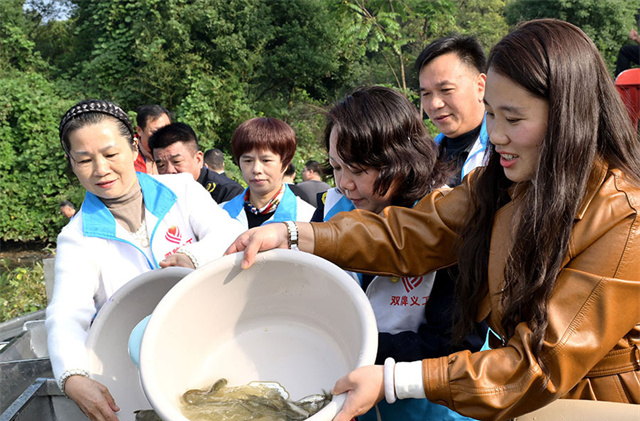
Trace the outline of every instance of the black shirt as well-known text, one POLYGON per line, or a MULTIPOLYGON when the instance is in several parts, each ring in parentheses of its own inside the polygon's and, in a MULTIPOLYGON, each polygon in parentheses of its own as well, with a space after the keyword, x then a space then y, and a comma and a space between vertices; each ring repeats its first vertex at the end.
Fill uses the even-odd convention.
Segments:
POLYGON ((249 229, 259 226, 273 216, 274 211, 266 214, 255 214, 247 209, 245 205, 244 210, 246 216, 249 229))
POLYGON ((482 124, 480 124, 474 129, 455 138, 444 137, 440 144, 440 149, 439 153, 441 158, 446 162, 452 163, 454 171, 450 179, 447 183, 449 187, 455 187, 461 183, 462 168, 472 147, 479 136, 482 124))

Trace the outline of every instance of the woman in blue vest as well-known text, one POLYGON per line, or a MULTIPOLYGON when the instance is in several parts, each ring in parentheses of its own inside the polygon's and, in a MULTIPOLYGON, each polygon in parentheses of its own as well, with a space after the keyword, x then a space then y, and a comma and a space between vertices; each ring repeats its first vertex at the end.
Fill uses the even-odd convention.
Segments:
MULTIPOLYGON (((329 109, 324 137, 336 186, 319 197, 319 205, 312 222, 326 221, 338 212, 359 209, 379 213, 389 205, 409 207, 434 189, 443 186, 450 173, 448 165, 437 159, 438 153, 437 146, 427 133, 416 108, 400 93, 385 87, 372 86, 357 90, 329 109)), ((473 351, 480 349, 486 331, 479 325, 477 333, 469 335, 459 341, 452 341, 451 331, 453 312, 454 283, 449 280, 451 275, 447 269, 418 276, 400 278, 349 273, 360 282, 373 307, 379 331, 379 343, 377 363, 382 364, 387 357, 402 361, 447 355, 455 350, 469 349, 473 351)), ((468 419, 440 405, 433 404, 426 400, 407 399, 390 405, 382 401, 360 419, 365 421, 386 420, 415 420, 436 419, 440 421, 468 419)))
POLYGON ((139 152, 133 136, 133 130, 126 113, 113 103, 100 100, 88 100, 79 103, 67 111, 59 126, 60 141, 71 169, 86 190, 85 199, 80 210, 58 236, 53 297, 47 311, 48 346, 53 372, 61 389, 92 420, 117 421, 118 406, 105 386, 89 377, 89 358, 85 344, 94 316, 118 289, 140 274, 157 268, 176 265, 193 268, 219 257, 243 228, 216 204, 206 190, 196 182, 190 174, 152 176, 135 171, 134 162, 139 152))
POLYGON ((247 228, 259 226, 266 222, 302 221, 308 222, 316 209, 295 195, 283 180, 284 173, 293 158, 297 143, 295 132, 286 122, 275 118, 253 118, 241 124, 234 132, 231 143, 233 156, 240 168, 244 179, 248 186, 244 192, 222 205, 230 216, 238 220, 247 228))

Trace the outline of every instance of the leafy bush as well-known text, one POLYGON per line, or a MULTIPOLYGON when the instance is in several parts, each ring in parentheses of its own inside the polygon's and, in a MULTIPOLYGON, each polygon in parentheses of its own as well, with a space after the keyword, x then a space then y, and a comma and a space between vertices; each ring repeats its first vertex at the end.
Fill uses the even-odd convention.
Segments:
POLYGON ((4 270, 0 274, 0 323, 16 317, 42 309, 46 308, 47 303, 46 290, 43 266, 41 262, 37 262, 33 267, 19 267, 11 269, 8 264, 8 259, 0 259, 0 265, 4 270))
POLYGON ((61 200, 68 199, 78 205, 83 194, 79 186, 72 186, 69 178, 65 175, 66 161, 59 143, 57 129, 60 117, 72 103, 60 99, 53 84, 40 74, 33 72, 8 71, 0 75, 0 169, 0 189, 2 196, 0 203, 0 230, 3 240, 29 241, 34 240, 54 241, 57 233, 66 221, 59 213, 58 206, 61 200))
MULTIPOLYGON (((329 105, 359 85, 380 84, 402 90, 417 106, 417 75, 411 65, 421 50, 433 39, 455 32, 476 35, 487 49, 507 32, 507 23, 542 16, 563 18, 581 26, 594 40, 612 68, 619 46, 625 42, 640 0, 548 0, 436 0, 367 0, 366 8, 363 1, 263 0, 213 0, 172 1, 152 0, 98 0, 40 1, 4 0, 0 2, 0 186, 0 241, 53 241, 66 221, 58 212, 58 202, 67 198, 77 206, 81 203, 85 191, 65 175, 66 161, 58 140, 57 126, 64 111, 78 101, 89 97, 114 101, 129 112, 144 104, 162 104, 175 113, 176 120, 193 125, 204 150, 215 146, 226 152, 227 174, 242 182, 241 174, 229 156, 231 134, 240 123, 255 116, 279 117, 291 125, 298 135, 298 148, 293 162, 300 168, 309 158, 324 162, 326 155, 320 138, 325 121, 311 109, 329 105)), ((434 126, 427 123, 431 134, 438 133, 434 126)))
POLYGON ((528 20, 538 18, 557 18, 574 24, 582 29, 594 42, 603 56, 610 70, 614 69, 617 54, 621 45, 626 41, 630 29, 636 26, 635 18, 640 7, 640 0, 612 0, 604 2, 597 0, 575 0, 571 1, 561 0, 544 1, 532 0, 514 0, 505 7, 505 15, 508 23, 512 25, 522 20, 528 20))

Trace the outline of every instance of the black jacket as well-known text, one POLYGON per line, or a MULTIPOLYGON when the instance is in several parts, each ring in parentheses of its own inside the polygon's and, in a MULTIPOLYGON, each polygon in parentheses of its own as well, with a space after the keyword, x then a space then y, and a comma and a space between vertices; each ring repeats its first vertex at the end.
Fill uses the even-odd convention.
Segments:
POLYGON ((244 191, 244 189, 240 184, 226 176, 222 175, 203 167, 197 180, 210 193, 213 200, 219 204, 227 201, 231 199, 244 191))

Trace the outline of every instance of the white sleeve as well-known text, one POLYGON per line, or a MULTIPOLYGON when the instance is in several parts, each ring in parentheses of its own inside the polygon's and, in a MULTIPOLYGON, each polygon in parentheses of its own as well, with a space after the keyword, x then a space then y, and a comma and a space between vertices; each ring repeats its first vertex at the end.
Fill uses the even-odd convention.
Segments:
POLYGON ((96 313, 94 298, 98 290, 100 281, 100 271, 88 251, 92 248, 94 256, 99 254, 99 250, 87 246, 85 238, 79 233, 77 228, 68 227, 58 236, 57 247, 57 255, 55 265, 55 281, 52 299, 47 309, 46 321, 48 348, 54 376, 57 380, 65 371, 75 369, 88 370, 88 359, 85 344, 91 322, 96 313))
POLYGON ((234 240, 247 229, 240 222, 233 218, 211 198, 210 193, 195 181, 187 184, 185 202, 187 206, 183 207, 189 212, 188 219, 192 229, 199 241, 182 247, 196 258, 199 266, 221 257, 234 240))
POLYGON ((406 398, 422 399, 426 398, 423 381, 422 361, 415 361, 413 362, 400 362, 395 364, 395 373, 394 377, 395 381, 395 388, 396 394, 399 399, 408 399, 406 398))

